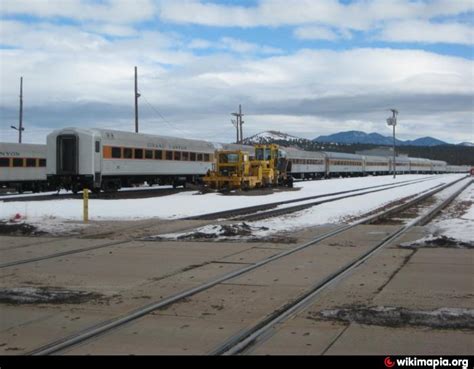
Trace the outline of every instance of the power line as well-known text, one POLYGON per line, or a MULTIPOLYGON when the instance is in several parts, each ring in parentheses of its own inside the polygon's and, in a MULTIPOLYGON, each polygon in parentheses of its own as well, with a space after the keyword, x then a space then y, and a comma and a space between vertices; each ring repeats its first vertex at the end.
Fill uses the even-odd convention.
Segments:
POLYGON ((150 103, 143 94, 140 93, 140 95, 145 101, 148 105, 164 122, 171 128, 180 132, 184 134, 188 134, 176 126, 175 126, 166 119, 161 112, 150 103))

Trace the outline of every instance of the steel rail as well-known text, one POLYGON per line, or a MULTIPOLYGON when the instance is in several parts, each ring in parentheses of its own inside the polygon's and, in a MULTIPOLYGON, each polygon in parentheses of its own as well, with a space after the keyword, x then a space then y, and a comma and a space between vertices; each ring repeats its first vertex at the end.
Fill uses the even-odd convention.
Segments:
MULTIPOLYGON (((292 316, 303 310, 312 303, 319 294, 328 287, 336 283, 345 277, 352 271, 372 256, 407 232, 416 225, 424 225, 443 209, 447 206, 469 186, 473 183, 472 179, 438 205, 393 232, 372 248, 359 257, 348 263, 335 272, 331 274, 293 301, 267 317, 252 327, 240 332, 226 341, 221 345, 213 350, 211 354, 218 355, 233 355, 245 352, 256 345, 269 337, 274 331, 275 326, 282 323, 292 316)), ((443 186, 443 188, 435 192, 439 192, 455 184, 460 181, 456 181, 448 186, 443 186)))
MULTIPOLYGON (((63 338, 42 346, 28 353, 28 355, 47 355, 57 353, 93 338, 103 335, 110 331, 159 309, 163 308, 221 283, 256 269, 271 262, 282 258, 316 244, 328 238, 344 232, 361 224, 367 223, 379 217, 380 213, 359 220, 353 223, 339 227, 291 249, 283 251, 277 254, 250 265, 229 273, 225 274, 193 288, 188 289, 166 298, 146 305, 133 310, 125 315, 102 322, 63 338)), ((425 199, 458 182, 465 178, 461 178, 455 181, 436 188, 426 193, 417 196, 409 202, 416 204, 425 199)), ((399 211, 401 204, 380 212, 386 214, 399 211)))

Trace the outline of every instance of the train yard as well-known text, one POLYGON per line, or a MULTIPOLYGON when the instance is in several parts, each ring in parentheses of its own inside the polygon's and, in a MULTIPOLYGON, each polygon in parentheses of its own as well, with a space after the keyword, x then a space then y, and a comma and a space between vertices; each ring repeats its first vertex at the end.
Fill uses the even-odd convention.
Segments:
POLYGON ((401 176, 395 181, 390 177, 356 178, 297 183, 292 191, 274 191, 264 195, 199 193, 189 191, 142 199, 93 199, 91 207, 101 213, 86 226, 81 225, 76 215, 62 214, 71 227, 53 235, 38 221, 52 216, 49 209, 72 205, 77 199, 26 201, 3 202, 2 217, 27 208, 28 217, 42 232, 25 235, 1 235, 1 273, 0 302, 3 314, 0 341, 2 354, 26 355, 67 354, 361 354, 467 354, 472 350, 473 328, 472 235, 472 179, 463 174, 401 176), (138 209, 145 200, 158 216, 135 217, 132 211, 117 217, 116 208, 124 208, 124 201, 134 201, 138 209), (170 208, 170 204, 188 203, 185 212, 170 208), (108 203, 109 219, 103 207, 101 203, 108 203))

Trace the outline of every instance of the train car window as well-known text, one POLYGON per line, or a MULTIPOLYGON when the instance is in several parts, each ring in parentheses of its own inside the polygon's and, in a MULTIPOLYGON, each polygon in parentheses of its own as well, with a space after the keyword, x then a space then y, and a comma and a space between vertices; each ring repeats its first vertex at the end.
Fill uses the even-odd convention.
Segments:
POLYGON ((95 141, 95 152, 98 153, 100 152, 100 141, 95 141))
POLYGON ((121 158, 121 148, 119 147, 112 147, 111 152, 112 159, 113 158, 121 158))
POLYGON ((210 154, 204 154, 203 158, 205 162, 209 162, 210 160, 210 154))
POLYGON ((197 161, 203 161, 203 154, 199 153, 197 155, 197 161))
POLYGON ((154 153, 154 159, 159 160, 163 159, 162 158, 162 151, 160 150, 155 150, 154 153))
POLYGON ((189 161, 189 152, 183 152, 182 155, 182 160, 185 161, 189 161))
POLYGON ((192 161, 196 161, 196 153, 191 152, 190 155, 190 160, 192 161))
POLYGON ((26 161, 26 167, 36 167, 36 159, 32 158, 27 158, 26 161))
POLYGON ((23 158, 13 158, 13 167, 23 167, 23 158))
POLYGON ((0 167, 9 167, 10 161, 10 159, 8 158, 0 158, 0 167))
POLYGON ((143 149, 134 149, 134 158, 137 159, 143 159, 143 149))
POLYGON ((174 154, 174 160, 178 160, 177 161, 181 160, 181 152, 177 151, 175 151, 174 154))
POLYGON ((171 151, 166 151, 166 160, 173 160, 173 152, 171 151))
POLYGON ((46 159, 39 159, 39 167, 46 167, 46 159))
POLYGON ((145 150, 145 158, 148 159, 153 159, 153 151, 151 150, 145 150))
POLYGON ((131 159, 132 157, 132 149, 130 148, 124 148, 123 151, 123 155, 125 159, 131 159))

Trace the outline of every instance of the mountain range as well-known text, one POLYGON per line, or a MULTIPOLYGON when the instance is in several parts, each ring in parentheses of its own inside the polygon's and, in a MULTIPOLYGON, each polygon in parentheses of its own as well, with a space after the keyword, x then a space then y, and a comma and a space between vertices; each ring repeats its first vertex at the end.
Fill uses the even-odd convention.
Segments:
MULTIPOLYGON (((389 136, 384 136, 377 133, 367 133, 360 131, 346 131, 324 136, 320 136, 310 141, 321 143, 352 144, 361 144, 384 145, 390 146, 393 145, 393 138, 389 136)), ((245 139, 244 142, 248 144, 263 143, 268 143, 276 141, 294 141, 307 140, 277 131, 265 131, 245 139)), ((436 138, 430 137, 424 137, 413 140, 402 140, 396 139, 396 146, 418 146, 429 147, 443 145, 450 145, 450 144, 436 138)), ((464 142, 459 144, 462 146, 474 146, 474 144, 470 142, 464 142)))
MULTIPOLYGON (((336 143, 353 144, 358 143, 363 144, 386 145, 393 145, 393 138, 389 136, 384 136, 377 133, 367 133, 359 131, 349 131, 345 132, 341 132, 330 135, 317 137, 313 141, 325 143, 336 143)), ((405 141, 396 139, 396 145, 429 146, 448 145, 448 143, 432 137, 423 137, 413 140, 407 140, 405 141)))

